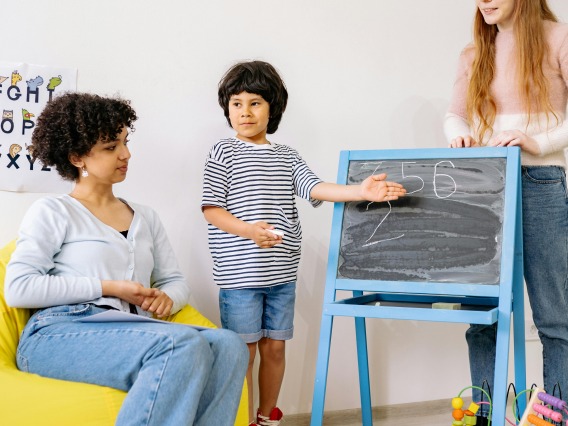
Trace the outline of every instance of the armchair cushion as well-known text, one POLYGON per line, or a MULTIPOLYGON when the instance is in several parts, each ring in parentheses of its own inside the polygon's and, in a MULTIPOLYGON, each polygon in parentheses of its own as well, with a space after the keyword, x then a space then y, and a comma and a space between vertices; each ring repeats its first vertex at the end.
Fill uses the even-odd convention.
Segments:
MULTIPOLYGON (((0 392, 0 409, 2 424, 13 425, 53 424, 62 425, 113 425, 126 393, 112 388, 88 384, 58 380, 19 371, 16 365, 16 353, 20 335, 30 316, 30 310, 8 307, 4 298, 4 286, 5 270, 16 244, 15 241, 0 249, 0 392)), ((168 318, 169 321, 212 327, 216 326, 191 306, 187 305, 182 310, 168 318)), ((248 403, 245 383, 235 425, 248 425, 248 403)))

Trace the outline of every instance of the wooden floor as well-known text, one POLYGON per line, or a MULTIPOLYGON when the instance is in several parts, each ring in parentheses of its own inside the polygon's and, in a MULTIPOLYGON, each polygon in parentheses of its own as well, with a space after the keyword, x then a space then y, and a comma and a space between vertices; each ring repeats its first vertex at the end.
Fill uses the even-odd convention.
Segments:
MULTIPOLYGON (((438 426, 451 425, 454 419, 452 417, 451 399, 440 400, 406 404, 393 405, 384 407, 377 407, 373 408, 373 426, 438 426)), ((358 426, 362 425, 360 410, 342 410, 324 414, 323 426, 358 426)), ((307 414, 285 416, 282 426, 310 426, 310 415, 307 414)), ((470 400, 464 399, 465 404, 469 404, 470 400)))

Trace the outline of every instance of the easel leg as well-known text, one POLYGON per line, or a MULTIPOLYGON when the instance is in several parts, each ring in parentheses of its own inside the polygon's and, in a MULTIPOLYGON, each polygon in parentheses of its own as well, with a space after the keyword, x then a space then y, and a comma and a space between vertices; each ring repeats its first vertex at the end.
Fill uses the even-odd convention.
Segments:
MULTIPOLYGON (((515 383, 517 392, 520 392, 526 388, 526 358, 524 312, 524 290, 523 267, 523 243, 522 220, 522 211, 519 201, 516 214, 515 251, 515 260, 513 276, 513 325, 514 347, 515 383)), ((520 414, 526 410, 526 398, 520 398, 518 401, 520 414)), ((519 178, 518 191, 518 199, 522 200, 521 187, 521 183, 519 178)))
POLYGON ((506 404, 506 397, 507 383, 508 367, 510 327, 510 311, 508 312, 499 312, 499 317, 497 328, 496 354, 495 367, 494 384, 493 395, 492 426, 505 426, 506 404))
MULTIPOLYGON (((514 295, 515 305, 513 311, 514 360, 515 380, 515 385, 517 393, 518 393, 526 389, 526 364, 524 320, 524 304, 522 288, 518 295, 514 290, 514 295), (517 304, 518 300, 522 301, 517 304)), ((526 398, 522 397, 517 400, 519 407, 519 414, 524 412, 526 408, 526 398)))
POLYGON ((321 426, 323 422, 324 407, 329 360, 330 349, 333 320, 333 316, 323 313, 320 332, 320 339, 318 347, 318 353, 312 407, 311 421, 310 426, 321 426))
POLYGON ((356 339, 360 389, 361 404, 362 414, 363 426, 372 426, 372 410, 370 392, 369 372, 368 361, 368 353, 366 333, 365 317, 355 317, 356 339))

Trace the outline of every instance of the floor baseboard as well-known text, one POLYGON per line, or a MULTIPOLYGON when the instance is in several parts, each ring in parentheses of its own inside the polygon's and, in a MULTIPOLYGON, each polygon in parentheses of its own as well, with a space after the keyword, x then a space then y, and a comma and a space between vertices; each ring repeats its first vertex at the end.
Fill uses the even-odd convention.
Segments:
MULTIPOLYGON (((386 420, 403 419, 409 416, 416 416, 427 413, 448 413, 449 418, 451 418, 451 399, 437 400, 373 407, 373 420, 386 420)), ((361 424, 361 409, 349 409, 347 410, 330 411, 324 413, 324 424, 327 426, 334 426, 354 424, 361 424)), ((311 413, 303 413, 305 414, 285 415, 285 426, 310 426, 311 413)), ((469 404, 472 401, 466 397, 464 399, 465 404, 469 404)))

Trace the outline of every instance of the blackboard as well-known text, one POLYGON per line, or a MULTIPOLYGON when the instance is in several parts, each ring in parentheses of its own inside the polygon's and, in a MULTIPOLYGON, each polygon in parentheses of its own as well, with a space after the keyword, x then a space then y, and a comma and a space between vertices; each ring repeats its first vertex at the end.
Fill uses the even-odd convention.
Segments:
POLYGON ((387 173, 388 179, 403 184, 407 190, 407 196, 387 203, 351 202, 344 206, 337 271, 337 279, 343 279, 478 284, 499 284, 500 276, 506 166, 506 158, 406 158, 398 160, 352 160, 348 161, 347 184, 357 184, 372 174, 387 173))

